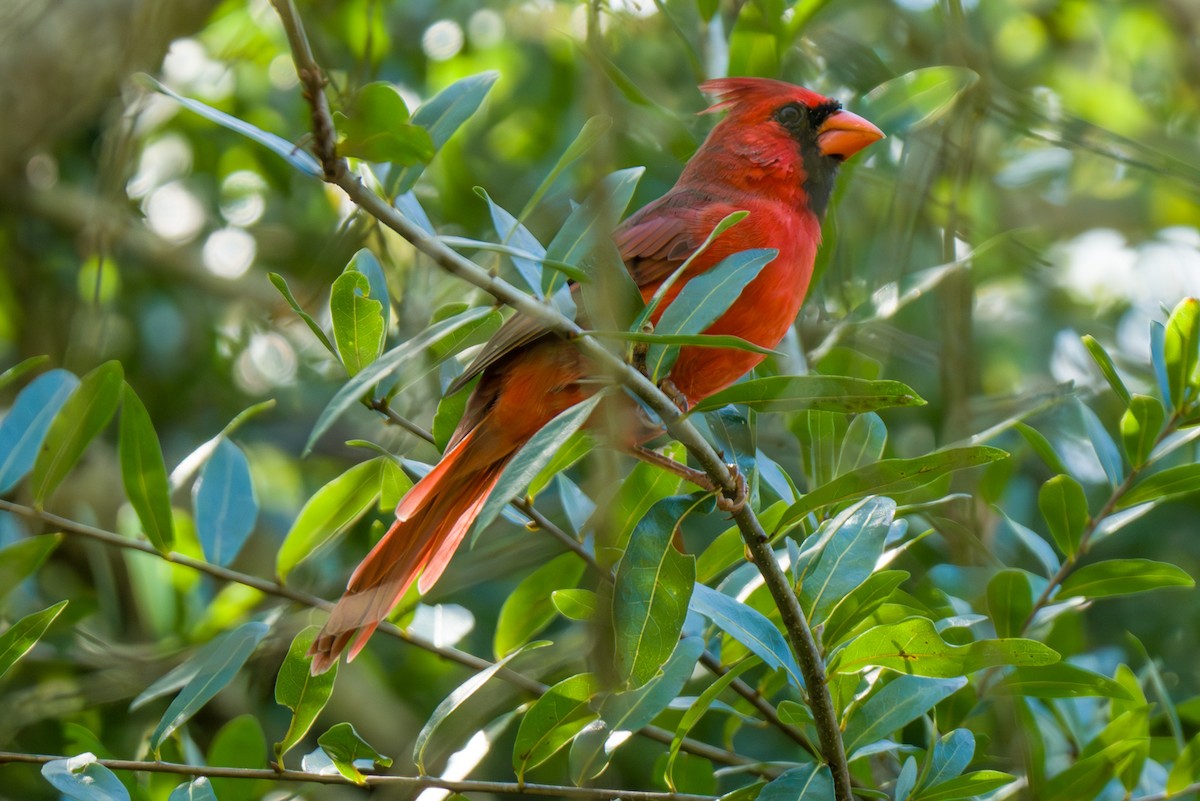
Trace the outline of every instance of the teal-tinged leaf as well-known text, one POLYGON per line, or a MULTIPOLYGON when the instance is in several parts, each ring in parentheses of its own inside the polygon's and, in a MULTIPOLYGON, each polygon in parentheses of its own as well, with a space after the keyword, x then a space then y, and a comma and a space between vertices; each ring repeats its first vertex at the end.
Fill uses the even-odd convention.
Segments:
POLYGON ((386 457, 378 457, 352 467, 317 491, 304 505, 284 540, 277 555, 276 572, 281 580, 300 562, 320 546, 340 533, 369 510, 381 492, 381 468, 386 457))
POLYGON ((0 602, 23 581, 35 573, 63 540, 62 533, 57 533, 24 538, 0 549, 0 602))
POLYGON ((1130 404, 1131 394, 1119 374, 1111 357, 1099 342, 1092 335, 1084 335, 1081 340, 1108 383, 1127 408, 1130 404))
POLYGON ((853 711, 845 727, 843 738, 847 753, 852 755, 855 750, 880 740, 927 712, 940 702, 967 684, 966 677, 946 679, 901 675, 885 684, 870 695, 867 700, 853 711))
POLYGON ((837 461, 836 474, 840 475, 876 462, 882 459, 887 440, 887 429, 882 419, 874 411, 856 415, 850 422, 843 439, 837 461))
POLYGON ((558 177, 565 169, 592 149, 608 132, 612 126, 612 118, 604 115, 598 115, 589 118, 571 143, 562 154, 554 166, 528 200, 518 216, 524 220, 538 204, 558 177))
POLYGON ((335 112, 335 123, 342 138, 337 145, 339 154, 374 162, 385 162, 407 166, 426 163, 433 157, 435 150, 432 138, 425 128, 409 123, 408 109, 395 86, 381 81, 367 84, 360 88, 345 113, 335 112))
POLYGON ((910 755, 905 761, 896 781, 893 794, 894 801, 909 801, 912 791, 916 785, 918 774, 916 759, 910 755))
POLYGON ((1163 355, 1170 394, 1176 408, 1181 409, 1195 401, 1197 394, 1197 368, 1200 357, 1200 300, 1193 298, 1184 298, 1174 308, 1166 324, 1163 355))
POLYGON ((1083 421, 1086 432, 1110 485, 1114 487, 1118 486, 1123 478, 1123 466, 1120 452, 1116 444, 1093 410, 1079 401, 1076 406, 1083 421))
POLYGON ((999 515, 1000 530, 1008 532, 1019 546, 1035 558, 1041 566, 1043 574, 1047 577, 1052 576, 1058 571, 1061 565, 1059 558, 1052 545, 1040 535, 1028 527, 1014 520, 998 507, 992 507, 999 515))
POLYGON ((800 601, 812 625, 818 625, 824 622, 833 608, 872 574, 883 551, 884 543, 896 513, 896 503, 889 498, 873 497, 864 500, 838 515, 822 538, 821 549, 810 557, 799 580, 801 586, 800 601))
POLYGON ((747 659, 732 667, 709 685, 693 703, 689 706, 677 725, 670 746, 664 776, 669 789, 678 791, 673 770, 679 755, 683 740, 711 707, 723 691, 727 689, 732 682, 748 669, 757 665, 754 660, 747 659))
POLYGON ((169 706, 150 738, 150 748, 157 754, 165 740, 231 682, 269 630, 268 624, 260 622, 247 622, 231 632, 221 650, 207 652, 203 660, 196 664, 194 675, 183 687, 169 706))
POLYGON ((222 653, 228 650, 235 636, 243 636, 239 629, 233 629, 217 636, 202 646, 189 658, 153 682, 132 701, 129 708, 132 713, 154 699, 176 692, 193 680, 200 671, 201 666, 219 658, 222 653))
POLYGON ((380 356, 346 382, 321 412, 305 445, 303 455, 307 455, 315 443, 346 410, 358 402, 374 386, 390 376, 397 370, 415 358, 422 356, 438 342, 453 335, 461 329, 493 313, 490 309, 477 306, 451 318, 436 322, 417 335, 380 356))
POLYGON ((885 570, 873 574, 845 597, 835 606, 825 622, 822 639, 827 649, 833 648, 862 623, 890 598, 902 582, 909 578, 909 572, 896 570, 885 570))
POLYGON ((694 588, 690 604, 692 610, 710 619, 713 623, 747 648, 771 668, 784 669, 789 679, 796 688, 803 689, 803 680, 793 655, 778 628, 768 619, 750 606, 702 584, 697 584, 694 588))
MULTIPOLYGON (((724 314, 737 299, 745 287, 758 276, 762 269, 778 255, 778 251, 769 249, 752 249, 731 255, 713 267, 688 281, 676 297, 663 313, 655 327, 655 333, 662 335, 681 335, 700 334, 724 314)), ((650 345, 646 355, 646 364, 649 375, 655 379, 666 378, 679 353, 679 345, 650 345)))
POLYGON ((383 324, 383 332, 385 338, 390 325, 391 301, 387 281, 382 266, 379 261, 369 249, 363 248, 356 253, 347 266, 346 270, 352 270, 361 273, 367 277, 369 286, 369 297, 380 302, 382 306, 381 312, 383 324))
POLYGON ((49 357, 44 355, 40 355, 27 358, 0 373, 0 390, 15 382, 28 373, 37 369, 49 362, 49 357))
POLYGON ((493 647, 496 658, 501 658, 525 644, 552 622, 556 615, 556 610, 552 600, 552 593, 558 590, 573 588, 583 575, 585 563, 576 553, 565 553, 547 562, 522 580, 506 599, 500 610, 493 641, 493 647))
POLYGON ((395 208, 406 218, 432 237, 436 237, 438 232, 413 192, 409 191, 397 196, 394 203, 395 208))
POLYGON ((1164 325, 1157 321, 1152 321, 1150 327, 1150 339, 1151 361, 1158 387, 1164 403, 1168 408, 1174 408, 1177 401, 1171 394, 1171 383, 1169 379, 1165 359, 1165 344, 1166 330, 1164 325))
POLYGON ((275 702, 292 710, 292 716, 287 730, 282 739, 274 745, 275 760, 282 766, 284 756, 303 739, 328 701, 332 693, 338 669, 337 661, 324 673, 314 676, 311 671, 312 659, 308 652, 319 632, 319 626, 310 626, 300 631, 294 638, 277 675, 274 692, 275 702))
POLYGON ((1128 691, 1119 683, 1103 675, 1063 662, 1051 665, 1038 667, 1017 667, 992 688, 992 692, 1001 695, 1020 695, 1041 698, 1071 698, 1096 696, 1129 700, 1130 696, 1128 691))
POLYGON ((600 690, 600 683, 593 674, 584 673, 570 677, 552 686, 525 713, 517 733, 513 753, 513 768, 520 782, 527 771, 543 763, 566 745, 590 723, 600 715, 591 708, 590 701, 600 690))
POLYGON ((1056 598, 1074 597, 1095 598, 1134 594, 1169 587, 1195 587, 1195 581, 1187 572, 1172 564, 1137 558, 1109 560, 1087 565, 1072 572, 1064 581, 1056 598))
POLYGON ((980 770, 954 778, 926 788, 913 797, 912 801, 954 801, 961 799, 982 797, 1015 781, 1016 777, 1006 773, 992 770, 980 770))
POLYGON ((1001 637, 1010 637, 1019 636, 1023 631, 1025 622, 1033 611, 1034 596, 1029 574, 1022 570, 1007 569, 998 572, 988 583, 987 592, 988 611, 992 619, 997 635, 1001 637))
POLYGON ((864 97, 862 113, 886 131, 898 130, 910 131, 938 120, 952 108, 959 97, 979 80, 978 74, 968 68, 953 66, 934 66, 911 71, 877 86, 864 97))
POLYGON ((210 780, 206 777, 199 777, 191 781, 177 786, 169 795, 167 801, 218 801, 210 780))
POLYGON ((1138 394, 1131 397, 1120 421, 1120 431, 1125 454, 1132 466, 1139 467, 1145 464, 1157 443, 1163 428, 1165 413, 1161 403, 1156 398, 1138 394))
POLYGON ((340 358, 349 376, 355 376, 379 356, 383 343, 385 328, 382 310, 384 304, 370 296, 371 287, 367 276, 355 270, 346 270, 334 281, 330 298, 330 310, 335 340, 340 358))
MULTIPOLYGON (((574 266, 579 264, 601 242, 611 242, 611 232, 623 214, 644 171, 641 166, 617 171, 603 178, 582 204, 575 208, 546 248, 547 258, 574 266)), ((549 295, 558 276, 546 274, 542 289, 549 295)))
POLYGON ((321 327, 312 316, 299 305, 285 279, 277 273, 272 272, 267 274, 270 281, 280 293, 291 308, 303 321, 318 340, 332 355, 337 356, 337 350, 321 327))
POLYGON ((169 486, 161 448, 148 413, 131 386, 125 383, 119 431, 119 461, 126 494, 139 519, 143 531, 155 548, 164 553, 169 551, 174 541, 174 535, 169 486))
POLYGON ((1034 451, 1055 474, 1064 474, 1068 472, 1064 464, 1052 445, 1046 437, 1038 431, 1027 424, 1022 422, 1018 422, 1013 426, 1022 436, 1034 451))
POLYGON ((1143 477, 1126 493, 1117 501, 1117 508, 1124 509, 1148 502, 1159 503, 1184 497, 1200 491, 1200 462, 1175 466, 1143 477))
POLYGON ((924 617, 912 617, 897 623, 877 626, 858 636, 834 656, 829 667, 830 673, 857 673, 869 667, 884 667, 903 674, 941 678, 962 676, 987 668, 1005 665, 1050 665, 1060 660, 1058 653, 1038 641, 1016 638, 976 641, 959 647, 943 641, 932 620, 924 617))
POLYGON ((926 403, 915 391, 901 382, 888 380, 868 380, 850 377, 814 375, 800 376, 774 376, 740 382, 701 401, 690 411, 701 412, 717 408, 730 403, 742 404, 761 412, 785 412, 809 409, 856 414, 894 407, 920 406, 926 403))
POLYGON ((764 786, 757 796, 758 801, 828 801, 834 797, 832 776, 827 766, 807 765, 787 771, 764 786))
POLYGON ((458 687, 437 706, 417 736, 413 748, 413 760, 422 775, 427 775, 424 759, 426 750, 433 735, 446 718, 465 703, 491 678, 515 658, 522 654, 549 644, 543 640, 525 645, 476 674, 458 687))
MULTIPOLYGON (((262 726, 254 715, 247 713, 231 719, 220 728, 213 737, 207 753, 206 764, 224 767, 252 769, 264 769, 268 767, 268 746, 262 726)), ((258 801, 268 795, 274 783, 266 780, 251 780, 235 778, 212 778, 212 792, 222 801, 258 801)))
POLYGON ((585 621, 593 619, 598 608, 598 601, 596 593, 590 590, 580 589, 555 590, 551 595, 551 600, 556 610, 565 617, 572 620, 585 621))
POLYGON ((351 724, 342 722, 335 725, 320 736, 317 742, 321 749, 329 758, 337 770, 342 776, 356 784, 366 785, 365 778, 357 764, 361 759, 370 762, 372 766, 391 767, 392 759, 381 754, 362 738, 351 724))
POLYGON ((52 606, 24 617, 13 624, 0 635, 0 679, 18 661, 32 649, 45 633, 48 628, 67 605, 68 601, 60 601, 52 606))
POLYGON ((637 525, 618 567, 613 592, 613 614, 615 662, 618 676, 631 687, 640 687, 652 679, 674 651, 681 633, 695 579, 695 558, 681 553, 672 545, 677 524, 698 502, 691 497, 670 497, 657 502, 637 525))
POLYGON ((917 489, 950 472, 984 465, 1007 457, 1007 453, 999 449, 983 446, 976 446, 939 451, 910 459, 886 459, 847 473, 813 490, 786 511, 776 531, 788 529, 811 513, 827 506, 873 495, 892 495, 917 489))
POLYGON ((258 503, 255 495, 248 462, 243 451, 229 440, 222 438, 202 469, 193 492, 196 531, 206 558, 211 563, 226 566, 237 556, 256 523, 258 512, 258 503))
POLYGON ((77 801, 130 801, 129 792, 112 771, 97 762, 96 756, 90 752, 69 758, 53 760, 44 764, 41 769, 41 774, 50 784, 67 798, 77 801))
POLYGON ((509 501, 523 492, 534 478, 553 457, 559 448, 578 430, 582 427, 605 393, 601 392, 562 412, 540 429, 517 453, 508 463, 475 521, 472 528, 474 538, 491 523, 509 501))
MULTIPOLYGON (((634 529, 654 504, 676 492, 681 484, 678 475, 645 462, 638 462, 624 479, 617 493, 609 503, 603 504, 596 512, 605 519, 604 524, 597 526, 597 557, 602 565, 609 566, 616 563, 625 550, 634 529)), ((683 463, 686 458, 683 447, 677 443, 671 443, 662 448, 661 453, 674 461, 683 463)))
POLYGON ((13 405, 0 423, 0 495, 8 492, 33 469, 43 442, 56 416, 80 383, 78 378, 66 370, 54 369, 36 377, 17 396, 13 405))
POLYGON ((91 441, 111 420, 120 402, 123 382, 123 371, 119 362, 109 360, 83 376, 75 392, 70 394, 51 424, 33 466, 31 484, 35 505, 40 506, 54 491, 75 465, 91 441))
MULTIPOLYGON (((440 150, 459 127, 475 113, 499 76, 499 72, 489 71, 458 80, 421 105, 413 115, 411 122, 426 129, 435 150, 440 150)), ((411 189, 425 169, 423 163, 392 169, 387 182, 389 196, 402 195, 411 189)))
POLYGON ((1077 553, 1082 535, 1089 518, 1086 496, 1082 487, 1075 479, 1068 475, 1058 475, 1045 482, 1039 490, 1038 505, 1041 512, 1059 549, 1069 557, 1077 553))
POLYGON ((931 788, 941 783, 959 776, 967 767, 974 757, 976 746, 974 734, 968 729, 958 728, 944 735, 935 742, 928 769, 922 780, 922 786, 931 788))
POLYGON ((323 170, 319 162, 304 149, 274 134, 262 130, 244 121, 196 100, 184 97, 174 92, 150 76, 142 74, 137 77, 153 89, 172 98, 181 105, 195 113, 211 121, 262 145, 275 153, 301 172, 312 177, 319 178, 323 177, 323 170))
POLYGON ((487 203, 495 231, 501 243, 527 252, 536 258, 528 258, 511 253, 509 255, 518 273, 535 297, 542 298, 543 272, 540 259, 546 257, 546 249, 519 220, 493 201, 486 191, 477 186, 474 191, 487 203))

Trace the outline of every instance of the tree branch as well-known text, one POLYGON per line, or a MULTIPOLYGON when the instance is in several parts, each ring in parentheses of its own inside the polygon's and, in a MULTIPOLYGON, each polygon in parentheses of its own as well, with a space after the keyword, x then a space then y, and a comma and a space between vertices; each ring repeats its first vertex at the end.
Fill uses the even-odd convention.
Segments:
MULTIPOLYGON (((554 797, 600 801, 619 798, 634 801, 714 801, 712 796, 663 792, 620 790, 540 784, 467 780, 451 780, 426 776, 366 775, 365 782, 368 787, 384 786, 399 787, 415 791, 428 788, 439 788, 462 794, 473 793, 510 794, 554 797)), ((113 770, 173 774, 184 776, 279 781, 356 786, 354 782, 338 774, 325 775, 291 770, 254 769, 207 766, 176 763, 109 759, 96 759, 95 763, 113 770)), ((69 758, 65 756, 6 752, 0 751, 0 764, 42 764, 69 758)))

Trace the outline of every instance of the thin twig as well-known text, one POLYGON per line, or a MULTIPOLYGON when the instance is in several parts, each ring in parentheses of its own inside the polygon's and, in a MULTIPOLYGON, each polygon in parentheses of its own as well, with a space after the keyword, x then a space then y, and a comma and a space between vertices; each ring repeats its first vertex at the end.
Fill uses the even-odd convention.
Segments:
MULTIPOLYGON (((470 283, 574 343, 597 368, 636 394, 663 422, 668 433, 682 443, 727 499, 738 500, 740 486, 712 445, 683 416, 677 406, 644 375, 608 351, 572 320, 457 253, 399 213, 393 206, 367 188, 339 159, 337 168, 327 171, 327 180, 343 189, 353 203, 410 242, 443 270, 470 283)), ((792 586, 778 564, 768 536, 748 503, 732 514, 750 554, 780 612, 805 683, 824 759, 832 772, 836 801, 852 801, 852 786, 838 720, 826 682, 823 660, 792 586)), ((299 71, 319 71, 291 0, 272 0, 282 17, 299 71)), ((314 129, 318 134, 333 125, 326 103, 313 103, 314 129)))
MULTIPOLYGON (((429 788, 439 788, 458 793, 477 793, 549 796, 596 801, 619 798, 634 801, 712 801, 713 796, 664 792, 617 790, 556 785, 470 780, 450 780, 437 777, 415 776, 365 775, 364 780, 367 786, 388 786, 419 790, 429 788)), ((98 759, 93 762, 113 770, 172 774, 184 776, 346 785, 354 786, 354 782, 338 774, 318 774, 299 771, 206 766, 176 763, 110 759, 98 759)), ((0 763, 44 764, 70 757, 54 755, 0 752, 0 763)))

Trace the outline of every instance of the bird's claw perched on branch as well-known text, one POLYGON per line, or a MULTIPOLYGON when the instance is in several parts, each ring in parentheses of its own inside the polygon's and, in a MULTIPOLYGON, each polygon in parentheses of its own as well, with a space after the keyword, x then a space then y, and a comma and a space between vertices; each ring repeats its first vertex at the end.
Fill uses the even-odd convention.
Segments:
POLYGON ((690 404, 687 397, 677 388, 670 378, 664 378, 658 385, 659 390, 670 399, 676 406, 682 414, 687 414, 690 408, 690 404))
POLYGON ((735 484, 732 498, 726 494, 726 490, 721 490, 716 493, 716 501, 718 509, 731 514, 735 514, 744 508, 749 498, 749 488, 745 477, 739 470, 736 463, 728 463, 727 467, 735 484))

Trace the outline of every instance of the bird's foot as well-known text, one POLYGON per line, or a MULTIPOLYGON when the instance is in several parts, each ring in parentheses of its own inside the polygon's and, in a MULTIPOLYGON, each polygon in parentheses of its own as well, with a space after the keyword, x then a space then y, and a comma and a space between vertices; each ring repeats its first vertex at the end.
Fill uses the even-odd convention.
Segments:
POLYGON ((718 509, 731 514, 736 514, 744 508, 749 498, 749 488, 745 477, 739 470, 735 462, 727 464, 735 485, 732 495, 728 494, 726 490, 716 492, 716 501, 718 509))
POLYGON ((690 408, 690 404, 687 397, 676 386, 670 378, 664 378, 658 385, 659 389, 673 402, 682 414, 687 414, 690 408))

